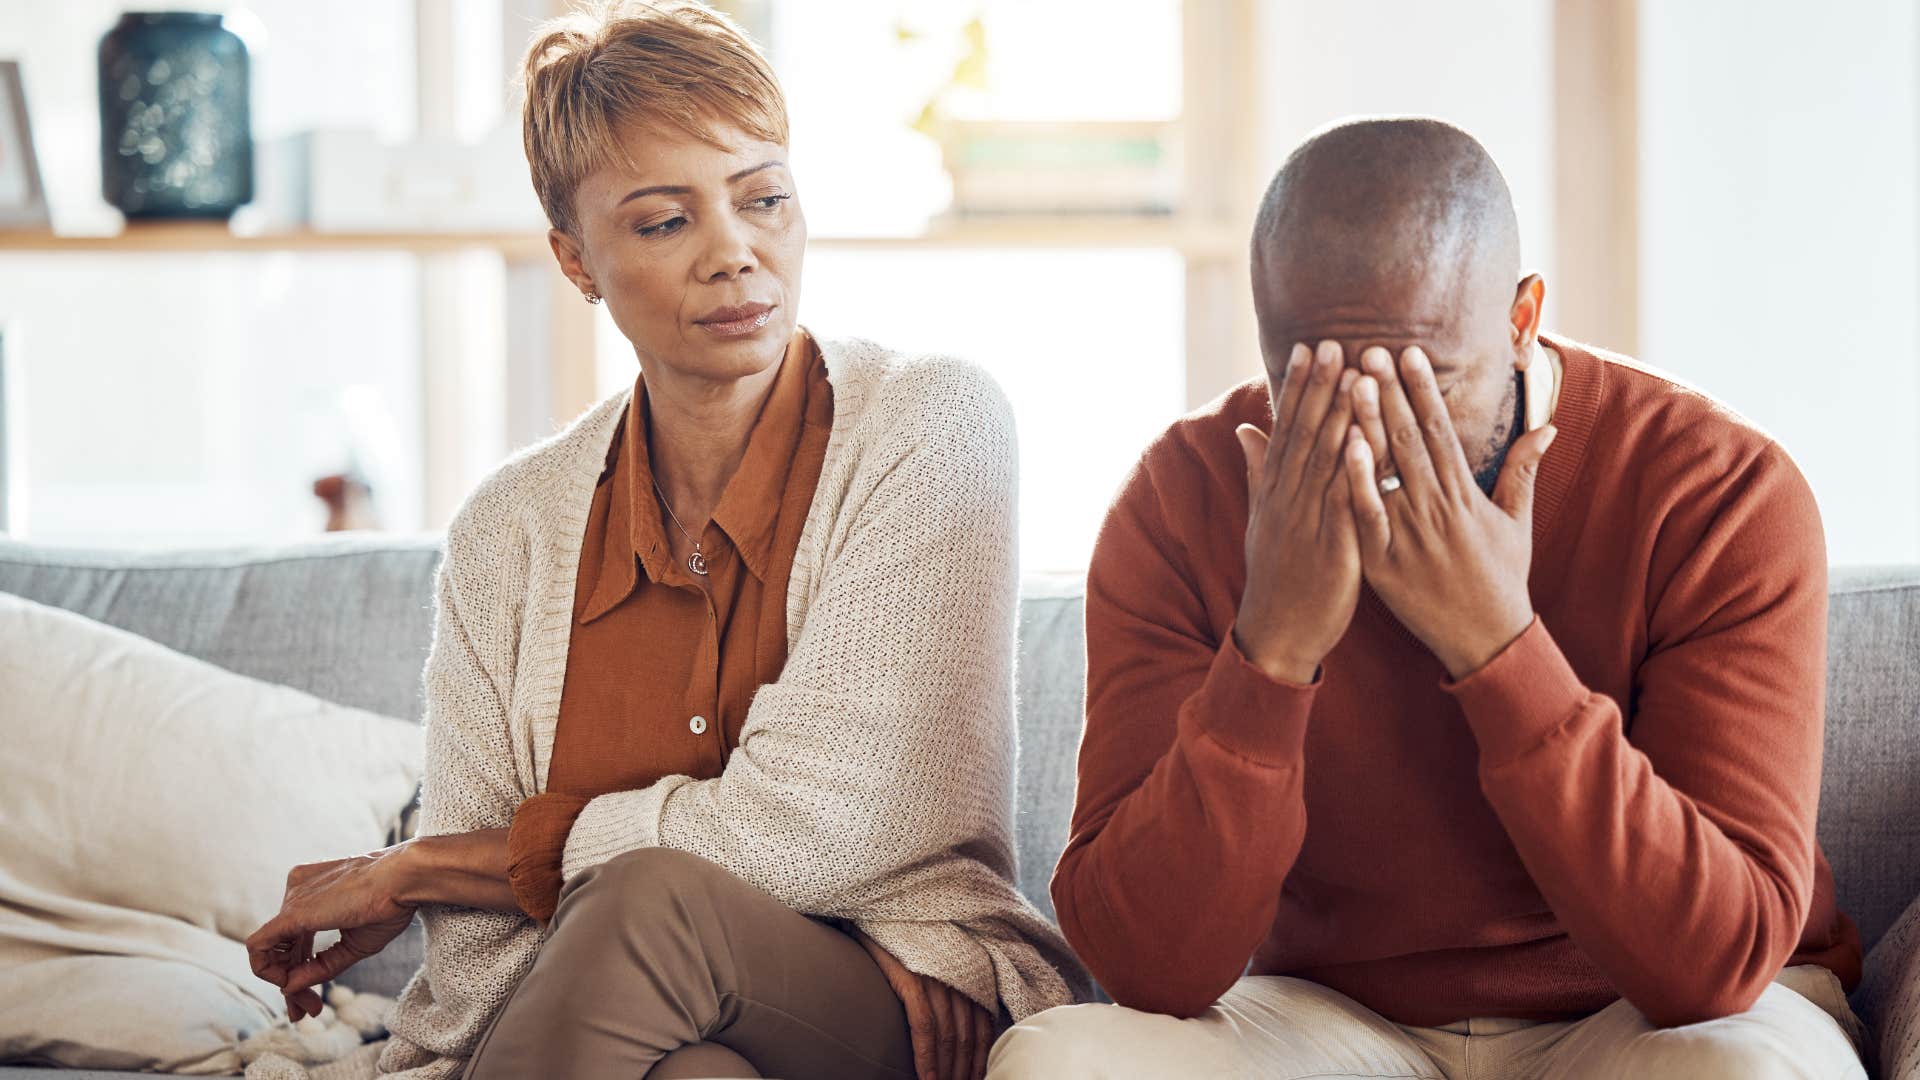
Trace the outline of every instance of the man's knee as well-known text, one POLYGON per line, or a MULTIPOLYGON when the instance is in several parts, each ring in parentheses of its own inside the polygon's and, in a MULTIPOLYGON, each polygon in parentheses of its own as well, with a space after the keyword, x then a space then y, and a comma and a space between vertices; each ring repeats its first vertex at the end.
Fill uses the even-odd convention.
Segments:
POLYGON ((1781 985, 1771 985, 1748 1012, 1710 1022, 1648 1032, 1634 1040, 1620 1064, 1622 1074, 1658 1080, 1836 1080, 1865 1077, 1864 1069, 1852 1044, 1833 1017, 1805 997, 1781 985))
POLYGON ((1623 1065, 1632 1075, 1652 1080, 1825 1080, 1846 1074, 1832 1072, 1810 1073, 1780 1053, 1776 1047, 1732 1033, 1724 1035, 1698 1035, 1683 1039, 1650 1039, 1638 1046, 1623 1065))
POLYGON ((1232 1075, 1235 1048, 1220 1043, 1210 1031, 1197 1022, 1105 1004, 1058 1006, 1030 1017, 1009 1029, 996 1043, 989 1058, 989 1076, 994 1080, 1071 1077, 1153 1077, 1169 1075, 1232 1075))
POLYGON ((1006 1031, 993 1047, 989 1060, 989 1075, 995 1080, 1102 1075, 1101 1065, 1109 1060, 1134 1033, 1126 1030, 1148 1015, 1110 1005, 1085 1004, 1055 1007, 1027 1018, 1006 1031))
POLYGON ((1040 1013, 1011 1028, 994 1048, 989 1064, 993 1080, 1075 1076, 1119 1077, 1305 1075, 1435 1075, 1424 1052, 1392 1024, 1329 987, 1294 978, 1254 977, 1242 979, 1199 1018, 1182 1019, 1110 1005, 1065 1006, 1040 1013))

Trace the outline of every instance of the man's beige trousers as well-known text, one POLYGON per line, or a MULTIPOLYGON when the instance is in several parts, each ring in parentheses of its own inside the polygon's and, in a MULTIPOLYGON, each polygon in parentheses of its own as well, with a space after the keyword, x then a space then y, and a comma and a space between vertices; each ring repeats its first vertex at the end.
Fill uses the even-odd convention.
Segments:
POLYGON ((1244 977, 1204 1015, 1187 1021, 1110 1005, 1080 1005, 1051 1009, 1011 1028, 996 1045, 989 1062, 989 1080, 1123 1080, 1387 1078, 1430 1080, 1613 1080, 1741 1080, 1866 1078, 1854 1041, 1861 1033, 1836 977, 1822 967, 1788 968, 1749 1011, 1719 1020, 1671 1029, 1656 1029, 1624 999, 1578 1022, 1475 1019, 1432 1029, 1398 1026, 1337 992, 1304 980, 1280 977, 1244 977))

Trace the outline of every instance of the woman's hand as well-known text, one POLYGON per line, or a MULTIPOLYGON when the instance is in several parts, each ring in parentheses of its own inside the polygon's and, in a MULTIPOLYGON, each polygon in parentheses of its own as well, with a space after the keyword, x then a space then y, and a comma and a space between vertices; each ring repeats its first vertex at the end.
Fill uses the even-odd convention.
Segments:
POLYGON ((995 1039, 995 1017, 963 994, 935 979, 914 973, 865 934, 855 930, 855 937, 872 957, 905 1007, 914 1053, 917 1080, 983 1080, 989 1053, 995 1039))
POLYGON ((290 1021, 319 1014, 323 1002, 313 987, 334 978, 358 961, 375 954, 406 930, 413 917, 414 907, 400 902, 396 885, 404 844, 360 856, 298 866, 289 872, 281 911, 246 939, 253 973, 283 990, 290 1021), (311 951, 315 933, 326 930, 341 930, 341 939, 315 956, 311 951))

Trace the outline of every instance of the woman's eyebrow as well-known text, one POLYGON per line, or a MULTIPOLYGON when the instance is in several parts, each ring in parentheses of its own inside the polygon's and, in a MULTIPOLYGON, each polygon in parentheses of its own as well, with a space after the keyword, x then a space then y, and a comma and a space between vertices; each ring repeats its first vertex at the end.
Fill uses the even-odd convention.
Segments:
POLYGON ((777 159, 767 161, 735 173, 727 177, 727 184, 735 183, 746 177, 767 169, 784 166, 785 162, 777 159))
MULTIPOLYGON (((636 189, 630 192, 617 203, 616 207, 637 198, 655 194, 688 195, 693 194, 693 189, 686 185, 654 185, 636 189)), ((728 184, 736 183, 742 179, 768 169, 778 167, 784 167, 785 162, 777 159, 767 161, 732 174, 725 179, 728 184)))
POLYGON ((688 195, 693 194, 693 189, 685 185, 656 185, 636 189, 627 194, 616 204, 616 208, 621 205, 640 197, 657 194, 688 195))

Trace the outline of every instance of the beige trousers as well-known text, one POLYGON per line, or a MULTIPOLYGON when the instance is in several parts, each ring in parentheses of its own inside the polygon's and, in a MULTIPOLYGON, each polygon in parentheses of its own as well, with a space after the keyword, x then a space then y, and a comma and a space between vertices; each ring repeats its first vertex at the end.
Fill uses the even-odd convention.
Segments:
POLYGON ((905 1012, 882 973, 860 944, 838 928, 802 915, 705 859, 665 848, 634 851, 577 875, 563 891, 547 938, 531 966, 480 1041, 464 1075, 471 1080, 543 1078, 606 1078, 664 1080, 698 1077, 779 1077, 791 1080, 910 1080, 914 1072, 905 1012))
POLYGON ((1744 1014, 1668 1030, 1655 1028, 1624 999, 1582 1020, 1562 1023, 1478 1018, 1433 1029, 1398 1026, 1343 995, 1312 982, 1284 977, 1244 977, 1205 1014, 1190 1021, 1101 1004, 1055 1007, 1011 1028, 996 1045, 989 1060, 989 1080, 1074 1077, 1092 1080, 1199 1078, 1293 1080, 1345 1077, 1465 1080, 1632 1078, 1639 1080, 1740 1080, 1866 1078, 1855 1044, 1861 1032, 1836 978, 1823 967, 1791 968, 1744 1014))

